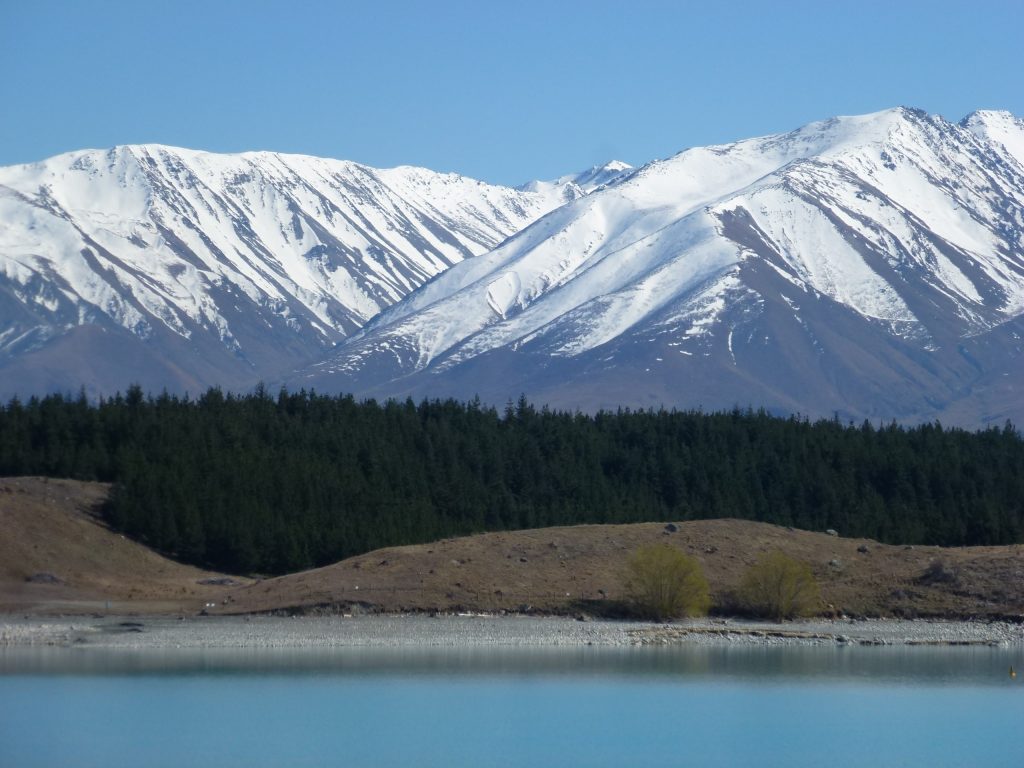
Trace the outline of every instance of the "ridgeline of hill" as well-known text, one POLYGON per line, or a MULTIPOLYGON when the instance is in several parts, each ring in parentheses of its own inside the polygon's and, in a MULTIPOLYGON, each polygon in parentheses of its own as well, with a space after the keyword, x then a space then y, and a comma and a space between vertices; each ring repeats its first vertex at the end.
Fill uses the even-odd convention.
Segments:
POLYGON ((639 547, 653 543, 669 543, 700 561, 719 609, 728 607, 729 595, 747 568, 766 552, 780 550, 810 565, 822 588, 823 612, 869 616, 1018 617, 1024 615, 1024 546, 953 548, 893 546, 741 520, 694 521, 674 524, 589 525, 482 534, 412 546, 381 549, 321 568, 258 581, 207 572, 169 560, 109 529, 95 514, 110 489, 102 484, 40 478, 0 478, 0 613, 134 614, 287 612, 426 611, 491 611, 611 614, 622 610, 627 558, 639 547))
POLYGON ((777 418, 763 412, 621 412, 586 415, 533 409, 524 399, 504 411, 451 401, 367 403, 306 393, 228 395, 213 389, 194 400, 165 395, 152 399, 133 387, 124 395, 97 403, 57 396, 10 403, 0 409, 0 475, 47 475, 114 484, 102 514, 110 526, 184 562, 234 573, 282 574, 331 563, 383 547, 426 542, 472 533, 586 524, 740 518, 899 544, 969 546, 1018 543, 1024 531, 1024 440, 1010 425, 975 433, 928 424, 911 428, 777 418))

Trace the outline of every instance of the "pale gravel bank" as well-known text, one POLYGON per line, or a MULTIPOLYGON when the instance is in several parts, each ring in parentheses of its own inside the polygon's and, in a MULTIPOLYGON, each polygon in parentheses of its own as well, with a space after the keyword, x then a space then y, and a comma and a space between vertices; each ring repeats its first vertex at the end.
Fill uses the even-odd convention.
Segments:
POLYGON ((626 646, 683 644, 706 645, 1010 645, 1024 643, 1024 625, 1001 622, 969 622, 913 620, 823 620, 775 623, 716 619, 704 619, 660 624, 633 622, 583 621, 557 617, 506 616, 380 616, 284 618, 267 616, 235 617, 144 618, 122 617, 51 619, 8 616, 0 617, 0 646, 51 646, 137 649, 150 648, 388 648, 626 646))

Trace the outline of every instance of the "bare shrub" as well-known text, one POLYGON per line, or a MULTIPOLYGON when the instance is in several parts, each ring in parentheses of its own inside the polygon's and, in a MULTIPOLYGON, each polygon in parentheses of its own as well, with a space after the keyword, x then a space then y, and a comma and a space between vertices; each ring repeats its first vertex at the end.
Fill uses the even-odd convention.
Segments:
POLYGON ((779 620, 814 614, 821 608, 820 588, 808 565, 776 550, 763 557, 746 572, 737 591, 737 602, 743 610, 752 614, 779 620))
POLYGON ((628 565, 629 573, 627 588, 634 607, 640 615, 660 620, 705 614, 710 606, 709 587, 699 563, 676 548, 666 544, 659 544, 640 548, 631 555, 628 565))

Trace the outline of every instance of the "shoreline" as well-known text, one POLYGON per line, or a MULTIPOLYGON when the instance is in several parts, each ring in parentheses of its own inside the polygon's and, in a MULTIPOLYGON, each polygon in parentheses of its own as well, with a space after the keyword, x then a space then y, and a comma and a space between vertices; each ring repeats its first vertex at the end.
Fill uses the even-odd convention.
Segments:
POLYGON ((127 616, 46 618, 0 615, 0 649, 21 647, 90 648, 132 650, 190 649, 387 648, 565 647, 716 646, 883 646, 924 647, 983 646, 1001 647, 1024 644, 1024 625, 1007 622, 888 619, 847 619, 774 622, 713 618, 690 619, 667 623, 592 620, 584 621, 562 617, 467 615, 392 615, 297 617, 262 616, 150 617, 127 616))

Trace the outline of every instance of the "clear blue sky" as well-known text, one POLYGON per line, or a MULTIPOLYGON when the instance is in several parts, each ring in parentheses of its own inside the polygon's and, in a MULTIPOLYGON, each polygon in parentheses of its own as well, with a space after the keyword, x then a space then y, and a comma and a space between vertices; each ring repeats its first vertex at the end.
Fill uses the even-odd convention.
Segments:
POLYGON ((836 114, 859 114, 905 103, 955 119, 976 108, 1001 108, 1024 116, 1024 1, 920 2, 653 2, 648 0, 411 2, 266 2, 259 0, 129 0, 0 0, 0 165, 32 161, 72 149, 149 141, 222 152, 267 149, 350 159, 381 167, 410 163, 507 184, 552 177, 616 157, 637 164, 693 146, 781 131, 836 114))

